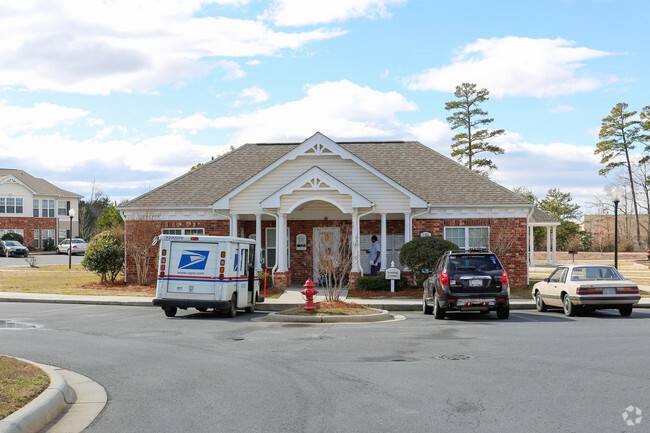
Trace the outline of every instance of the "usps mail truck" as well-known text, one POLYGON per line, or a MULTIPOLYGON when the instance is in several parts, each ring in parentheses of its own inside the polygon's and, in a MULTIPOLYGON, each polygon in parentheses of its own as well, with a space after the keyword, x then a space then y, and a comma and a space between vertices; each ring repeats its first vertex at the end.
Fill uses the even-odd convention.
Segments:
POLYGON ((153 305, 162 307, 166 316, 174 317, 178 309, 195 308, 203 313, 209 309, 227 312, 229 317, 235 317, 238 309, 243 309, 248 313, 254 312, 256 303, 264 301, 259 295, 258 279, 255 270, 255 240, 243 238, 216 236, 187 236, 161 235, 157 238, 160 244, 159 251, 157 289, 153 305))

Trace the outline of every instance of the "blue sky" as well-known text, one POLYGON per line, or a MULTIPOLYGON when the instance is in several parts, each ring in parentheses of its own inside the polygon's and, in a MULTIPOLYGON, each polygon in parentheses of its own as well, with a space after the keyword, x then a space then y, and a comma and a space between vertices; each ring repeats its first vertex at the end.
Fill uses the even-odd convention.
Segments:
POLYGON ((69 190, 88 196, 93 181, 114 201, 135 197, 189 170, 194 165, 248 142, 299 142, 319 131, 335 140, 415 139, 449 156, 452 133, 446 120, 445 102, 452 100, 455 86, 467 81, 489 90, 491 99, 482 106, 494 120, 491 126, 508 131, 498 142, 507 152, 493 158, 498 167, 491 177, 506 187, 526 186, 542 199, 550 187, 571 193, 584 210, 617 176, 599 177, 599 159, 593 154, 602 120, 619 101, 640 112, 650 102, 647 30, 650 26, 650 2, 640 0, 448 1, 424 0, 166 0, 21 0, 0 0, 0 167, 23 169, 69 190))

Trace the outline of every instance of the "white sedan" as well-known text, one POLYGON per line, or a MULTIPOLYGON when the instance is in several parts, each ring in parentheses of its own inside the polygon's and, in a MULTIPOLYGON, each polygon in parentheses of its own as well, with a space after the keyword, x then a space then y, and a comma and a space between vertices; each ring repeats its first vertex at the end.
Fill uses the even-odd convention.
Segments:
POLYGON ((622 316, 628 316, 632 313, 633 307, 640 299, 638 286, 634 283, 625 279, 615 267, 608 265, 564 265, 556 268, 549 277, 535 284, 532 289, 532 296, 536 303, 537 310, 541 312, 546 311, 548 306, 562 307, 567 316, 574 316, 579 310, 618 309, 622 316))

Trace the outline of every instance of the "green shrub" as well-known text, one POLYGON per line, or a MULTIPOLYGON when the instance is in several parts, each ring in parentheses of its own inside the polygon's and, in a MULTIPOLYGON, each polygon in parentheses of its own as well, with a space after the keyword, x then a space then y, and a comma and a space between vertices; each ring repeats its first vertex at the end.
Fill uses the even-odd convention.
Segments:
POLYGON ((428 269, 433 270, 437 262, 442 255, 446 251, 459 249, 455 243, 436 237, 418 237, 404 244, 400 252, 400 263, 406 266, 418 274, 424 269, 428 269))
POLYGON ((43 242, 43 250, 46 251, 51 251, 55 250, 55 244, 54 239, 50 238, 46 238, 43 242))
MULTIPOLYGON (((367 277, 359 277, 357 281, 357 288, 364 290, 377 291, 391 291, 391 280, 387 280, 382 276, 369 276, 367 277)), ((401 279, 395 281, 395 291, 399 291, 407 286, 407 277, 402 277, 401 279)))
POLYGON ((93 238, 88 245, 84 257, 81 264, 87 270, 98 274, 101 278, 102 284, 109 280, 113 282, 122 270, 124 263, 124 248, 122 244, 122 239, 118 232, 114 230, 109 230, 100 233, 93 238))
MULTIPOLYGON (((269 271, 267 274, 266 281, 266 288, 268 289, 272 287, 273 285, 273 281, 272 272, 269 271)), ((258 272, 258 278, 260 286, 260 290, 263 291, 265 282, 264 279, 264 272, 262 271, 263 272, 258 272)))
POLYGON ((416 287, 421 288, 423 287, 423 284, 425 280, 430 276, 426 274, 423 275, 421 275, 416 278, 416 287))
POLYGON ((3 240, 10 240, 19 242, 24 245, 24 240, 23 236, 17 233, 5 233, 0 239, 3 240))

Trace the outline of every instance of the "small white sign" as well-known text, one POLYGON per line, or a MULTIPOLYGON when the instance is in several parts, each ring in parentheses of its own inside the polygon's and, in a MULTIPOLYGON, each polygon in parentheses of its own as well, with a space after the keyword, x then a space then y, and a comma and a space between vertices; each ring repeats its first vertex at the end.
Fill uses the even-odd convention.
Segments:
POLYGON ((307 248, 307 238, 305 234, 297 234, 296 237, 296 250, 306 250, 307 248))
POLYGON ((400 269, 398 268, 386 268, 385 273, 385 279, 392 280, 399 280, 401 276, 400 273, 400 269))

